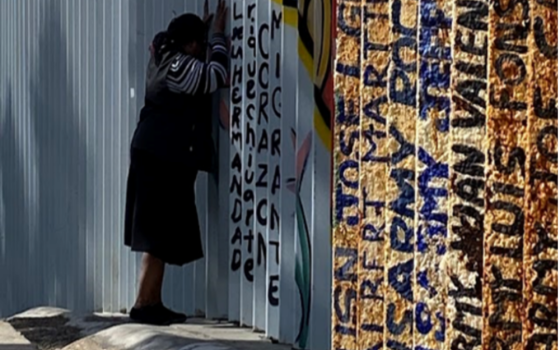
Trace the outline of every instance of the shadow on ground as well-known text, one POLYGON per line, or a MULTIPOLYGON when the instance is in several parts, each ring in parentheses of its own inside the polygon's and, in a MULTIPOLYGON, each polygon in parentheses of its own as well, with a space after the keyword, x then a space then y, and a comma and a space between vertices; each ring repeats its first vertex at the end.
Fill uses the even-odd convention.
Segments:
POLYGON ((69 320, 63 316, 45 318, 20 318, 9 321, 12 326, 26 338, 42 350, 61 349, 75 341, 79 340, 82 336, 79 328, 68 325, 69 320))
POLYGON ((28 317, 16 318, 8 320, 14 329, 21 333, 24 337, 37 346, 39 350, 48 350, 61 349, 74 342, 108 328, 131 322, 127 317, 104 317, 93 315, 85 317, 78 321, 64 315, 50 317, 28 317))
POLYGON ((134 324, 126 315, 116 314, 95 314, 82 317, 78 317, 65 312, 59 314, 43 317, 20 315, 8 320, 12 327, 19 332, 40 350, 99 350, 103 349, 122 350, 226 350, 286 350, 290 347, 273 344, 247 329, 241 329, 229 323, 199 319, 190 319, 184 324, 178 324, 167 327, 162 327, 134 324))

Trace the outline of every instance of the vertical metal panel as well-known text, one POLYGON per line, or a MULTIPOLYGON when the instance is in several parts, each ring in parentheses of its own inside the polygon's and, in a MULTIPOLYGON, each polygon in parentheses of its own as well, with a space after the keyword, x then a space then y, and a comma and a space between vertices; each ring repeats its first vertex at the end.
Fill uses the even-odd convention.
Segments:
POLYGON ((298 45, 297 32, 297 8, 283 7, 283 19, 286 24, 282 27, 282 49, 283 54, 281 66, 282 104, 282 147, 281 176, 282 181, 281 202, 282 206, 281 211, 282 220, 280 230, 280 250, 281 254, 280 275, 280 299, 279 326, 280 340, 294 343, 298 334, 297 327, 299 320, 296 316, 297 304, 299 300, 295 274, 296 268, 295 250, 296 228, 295 224, 296 198, 296 161, 295 157, 297 150, 295 139, 297 104, 297 78, 298 72, 297 68, 298 56, 295 49, 298 45))
POLYGON ((276 134, 280 142, 278 149, 270 152, 267 162, 268 168, 268 185, 269 189, 268 196, 269 209, 266 241, 268 245, 269 252, 266 256, 266 329, 266 333, 270 338, 279 339, 280 315, 280 302, 281 296, 278 290, 279 286, 281 260, 280 249, 281 239, 280 235, 283 222, 276 219, 276 214, 281 217, 283 209, 281 198, 283 184, 281 168, 284 142, 289 136, 289 132, 282 135, 282 121, 284 117, 282 107, 282 80, 283 71, 282 67, 284 59, 282 55, 282 6, 271 0, 268 21, 270 42, 268 46, 269 61, 268 68, 268 106, 267 110, 268 120, 269 149, 273 147, 272 142, 276 134), (272 214, 273 204, 275 215, 272 214))
POLYGON ((273 219, 270 214, 272 205, 268 198, 270 180, 269 173, 273 169, 269 169, 268 159, 271 152, 272 134, 269 143, 268 138, 262 139, 269 133, 268 126, 270 121, 268 117, 268 106, 264 104, 264 98, 268 99, 268 78, 269 58, 264 56, 269 53, 270 35, 269 14, 269 2, 256 2, 255 15, 255 23, 252 36, 254 40, 253 48, 249 55, 255 55, 256 61, 254 78, 256 89, 254 120, 255 141, 254 146, 255 152, 254 165, 255 185, 254 214, 253 263, 254 267, 253 278, 253 328, 264 331, 266 327, 266 320, 267 298, 266 293, 267 287, 266 274, 267 264, 264 257, 273 253, 268 240, 268 225, 273 219), (267 140, 265 145, 262 140, 267 140))
POLYGON ((236 237, 240 228, 242 201, 243 186, 242 181, 243 167, 241 163, 242 155, 242 140, 241 135, 243 102, 242 104, 243 69, 243 28, 244 2, 240 0, 233 0, 231 14, 231 36, 230 85, 231 95, 229 109, 230 115, 225 125, 229 126, 231 145, 229 149, 230 159, 230 179, 228 220, 229 230, 229 252, 230 262, 228 300, 228 316, 231 321, 240 322, 241 318, 241 300, 240 296, 241 290, 241 257, 240 240, 236 237))
MULTIPOLYGON (((50 0, 46 2, 8 0, 0 2, 0 161, 0 279, 0 315, 6 316, 40 304, 64 307, 79 311, 120 311, 134 304, 140 256, 123 247, 124 209, 129 157, 129 145, 143 101, 148 45, 155 34, 166 27, 172 17, 187 11, 202 14, 203 1, 173 0, 162 2, 144 0, 94 1, 50 0)), ((244 66, 240 82, 232 69, 232 87, 216 94, 213 115, 218 153, 218 174, 199 174, 196 190, 206 258, 183 268, 170 268, 166 275, 164 298, 169 305, 193 315, 229 319, 265 332, 268 336, 301 348, 327 348, 330 308, 328 288, 330 284, 329 195, 330 147, 324 141, 329 125, 316 131, 316 73, 321 55, 300 51, 305 33, 297 31, 298 8, 275 1, 236 0, 232 3, 230 28, 242 28, 243 36, 232 38, 233 48, 243 46, 243 57, 233 58, 230 66, 244 66), (237 171, 231 163, 237 151, 241 154, 242 176, 239 270, 235 270, 237 246, 233 221, 236 195, 231 186, 237 171), (235 87, 242 97, 240 123, 235 125, 235 87), (247 122, 255 133, 255 147, 246 147, 247 122), (237 131, 242 131, 242 150, 232 141, 237 131), (255 82, 255 96, 246 93, 249 79, 255 82), (247 189, 256 195, 252 200, 243 197, 247 189), (266 130, 268 144, 258 149, 266 130), (267 173, 260 179, 263 165, 267 165, 267 173), (280 152, 272 152, 275 141, 280 152), (254 180, 246 181, 251 172, 254 180)), ((311 52, 321 41, 318 29, 311 29, 311 52)), ((307 26, 323 28, 308 18, 307 26)), ((218 1, 210 0, 211 12, 218 1)), ((319 8, 310 17, 321 16, 319 8)), ((301 4, 311 6, 311 0, 301 4)))

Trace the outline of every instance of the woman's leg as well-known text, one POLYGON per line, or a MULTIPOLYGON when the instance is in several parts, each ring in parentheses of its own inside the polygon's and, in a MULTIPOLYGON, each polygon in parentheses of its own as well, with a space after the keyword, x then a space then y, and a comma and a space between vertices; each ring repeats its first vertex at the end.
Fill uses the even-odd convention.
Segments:
POLYGON ((131 319, 144 323, 163 325, 174 323, 181 323, 185 322, 187 318, 185 314, 175 312, 166 308, 163 304, 161 294, 164 275, 165 263, 160 259, 148 253, 143 253, 141 270, 140 271, 140 284, 136 302, 130 313, 131 319))
POLYGON ((142 264, 139 278, 140 282, 138 294, 136 302, 134 306, 136 308, 158 304, 162 302, 161 294, 163 282, 165 265, 163 261, 148 253, 143 253, 142 260, 142 264))

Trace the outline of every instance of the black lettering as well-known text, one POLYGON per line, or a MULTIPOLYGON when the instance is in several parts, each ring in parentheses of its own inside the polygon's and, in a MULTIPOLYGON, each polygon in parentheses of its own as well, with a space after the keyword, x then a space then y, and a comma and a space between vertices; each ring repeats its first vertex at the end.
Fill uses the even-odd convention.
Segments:
POLYGON ((479 317, 482 316, 482 308, 474 306, 470 304, 455 301, 456 308, 457 312, 457 317, 453 320, 452 324, 453 328, 463 333, 464 334, 474 338, 469 344, 469 346, 476 346, 481 344, 481 340, 482 333, 480 329, 475 328, 468 324, 464 322, 466 313, 479 317))
MULTIPOLYGON (((451 350, 474 350, 475 348, 481 344, 481 342, 477 342, 477 340, 475 339, 471 341, 467 341, 467 340, 464 336, 460 335, 460 336, 454 339, 453 340, 451 344, 451 350)), ((471 327, 463 324, 455 323, 455 321, 453 321, 453 327, 458 330, 462 331, 463 328, 473 328, 471 327)))
POLYGON ((266 108, 268 105, 268 94, 267 92, 263 92, 260 96, 259 105, 259 115, 258 122, 257 120, 258 125, 263 125, 263 119, 265 123, 268 123, 268 114, 266 108))
MULTIPOLYGON (((256 83, 254 79, 247 79, 246 84, 246 88, 245 90, 246 94, 246 98, 249 100, 255 99, 256 97, 256 83)), ((249 68, 249 73, 250 75, 251 71, 249 68)), ((253 108, 255 108, 254 105, 253 108)))
POLYGON ((242 188, 242 181, 240 176, 233 175, 235 176, 232 176, 230 188, 230 194, 236 193, 239 196, 241 196, 242 188))
POLYGON ((518 55, 509 53, 501 53, 494 63, 497 74, 504 84, 514 86, 518 85, 524 81, 526 77, 527 73, 526 67, 524 62, 518 55), (504 69, 504 63, 508 63, 507 69, 504 69), (517 69, 512 69, 512 63, 516 68, 517 69), (513 74, 513 76, 508 76, 513 74))
POLYGON ((524 197, 524 188, 521 188, 517 186, 500 182, 497 182, 492 185, 492 189, 495 193, 499 193, 504 194, 515 197, 520 198, 524 197))
POLYGON ((557 312, 552 310, 548 306, 538 303, 534 303, 529 310, 529 319, 535 324, 541 327, 555 330, 558 329, 557 312))
POLYGON ((511 101, 510 91, 503 89, 501 90, 499 96, 496 96, 494 85, 490 85, 489 97, 490 103, 493 106, 500 109, 510 110, 517 111, 523 111, 527 109, 527 104, 524 102, 515 101, 511 101))
POLYGON ((257 152, 260 153, 264 151, 268 151, 268 134, 266 129, 262 129, 261 137, 260 137, 258 145, 257 152))
POLYGON ((506 302, 517 302, 522 301, 522 296, 521 292, 522 288, 522 283, 520 280, 508 279, 504 279, 499 268, 493 265, 491 270, 495 280, 490 283, 492 299, 496 307, 494 312, 489 317, 489 323, 492 328, 503 330, 517 331, 520 333, 522 329, 522 325, 521 322, 513 320, 506 315, 506 302))
POLYGON ((271 230, 275 230, 280 227, 280 219, 279 214, 273 202, 270 207, 270 228, 271 230))
POLYGON ((242 203, 240 199, 236 198, 234 201, 233 209, 230 217, 233 222, 236 223, 240 222, 242 218, 242 203))
POLYGON ((539 130, 537 137, 537 147, 541 155, 550 162, 557 164, 558 162, 558 153, 554 151, 556 151, 558 147, 558 140, 557 142, 558 135, 558 130, 557 126, 549 125, 539 130), (545 142, 546 136, 550 136, 555 139, 556 142, 549 143, 553 145, 553 149, 549 150, 545 142))
MULTIPOLYGON (((231 81, 232 85, 241 85, 242 83, 243 74, 243 70, 242 66, 237 65, 233 65, 233 71, 231 75, 231 81)), ((232 103, 235 104, 239 104, 242 100, 242 95, 240 94, 240 90, 238 86, 236 86, 235 89, 236 93, 232 94, 232 103)))
POLYGON ((241 229, 237 226, 236 226, 233 237, 231 239, 231 244, 242 244, 242 234, 241 229))
POLYGON ((256 213, 258 223, 262 226, 266 226, 267 224, 267 216, 268 204, 268 200, 266 197, 260 199, 257 205, 256 213))
POLYGON ((490 201, 488 205, 488 210, 503 211, 511 214, 514 218, 513 222, 508 225, 495 222, 491 225, 493 231, 506 235, 511 236, 522 236, 523 234, 524 214, 522 208, 521 208, 515 204, 500 200, 495 201, 490 201))
POLYGON ((557 250, 558 248, 558 244, 557 240, 552 239, 547 230, 543 227, 541 223, 535 221, 534 228, 536 231, 538 238, 533 250, 533 255, 538 255, 548 249, 557 250))
POLYGON ((266 188, 268 185, 268 181, 266 176, 268 172, 268 164, 258 164, 258 168, 261 170, 259 174, 260 174, 258 178, 256 183, 256 187, 262 188, 266 188))
POLYGON ((471 9, 470 11, 461 13, 458 17, 457 20, 458 25, 468 28, 474 31, 482 31, 486 32, 487 30, 488 7, 486 3, 481 1, 467 0, 460 0, 456 2, 456 6, 471 9))
MULTIPOLYGON (((468 80, 464 81, 459 81, 456 85, 456 89, 457 93, 467 100, 474 104, 479 106, 482 108, 486 108, 486 103, 483 97, 481 97, 480 92, 483 92, 482 96, 483 96, 487 86, 486 82, 477 80, 468 80)), ((481 68, 485 71, 481 72, 486 75, 485 68, 481 68)), ((468 67, 462 67, 466 69, 468 67)), ((478 73, 470 71, 472 73, 478 73)), ((483 65, 479 67, 484 67, 483 65)))
POLYGON ((453 169, 457 172, 463 174, 478 177, 484 177, 484 167, 485 157, 483 153, 476 148, 466 145, 456 144, 452 146, 452 151, 460 154, 465 155, 465 158, 459 162, 453 165, 453 169))
POLYGON ((464 205, 455 205, 453 208, 453 216, 458 217, 460 221, 460 225, 453 225, 452 228, 453 232, 458 236, 459 240, 450 242, 450 248, 461 251, 466 255, 468 262, 466 266, 469 271, 477 272, 478 276, 482 276, 483 248, 484 215, 473 207, 464 205))
POLYGON ((544 20, 540 17, 536 17, 534 23, 534 33, 535 41, 540 53, 541 53, 548 59, 557 59, 558 51, 558 45, 551 45, 546 41, 545 28, 544 20))
POLYGON ((270 305, 275 306, 275 307, 279 305, 279 295, 278 297, 279 289, 279 279, 280 279, 279 275, 272 275, 269 277, 268 294, 268 301, 270 305))
POLYGON ((257 235, 257 266, 261 266, 263 263, 266 268, 266 261, 267 254, 266 250, 267 246, 266 247, 266 242, 261 232, 260 234, 260 231, 257 235))
MULTIPOLYGON (((242 169, 242 164, 241 157, 239 153, 237 153, 233 156, 235 157, 232 159, 231 169, 233 170, 237 170, 237 172, 241 173, 242 169)), ((234 192, 232 191, 230 190, 230 192, 234 192)))
MULTIPOLYGON (((243 57, 243 50, 241 46, 238 46, 232 45, 231 50, 231 58, 234 59, 240 59, 240 61, 243 57)), ((234 31, 238 29, 242 30, 240 31, 242 32, 243 31, 243 27, 239 27, 241 28, 235 28, 233 29, 234 31)), ((236 34, 235 31, 232 35, 236 34)), ((241 34, 242 37, 242 33, 241 34)))
MULTIPOLYGON (((253 167, 253 156, 252 154, 248 154, 247 163, 247 165, 245 169, 245 174, 244 178, 246 184, 252 184, 254 179, 255 173, 253 167)), ((246 195, 247 194, 243 195, 246 196, 246 195)))
POLYGON ((484 200, 482 196, 484 191, 485 181, 483 180, 467 178, 460 180, 455 183, 456 188, 456 192, 458 196, 468 202, 480 207, 484 207, 484 200))
POLYGON ((554 270, 558 271, 558 265, 557 261, 553 260, 538 260, 533 263, 533 270, 537 273, 537 277, 532 284, 535 292, 539 294, 551 297, 557 297, 558 294, 556 285, 551 286, 547 286, 543 284, 544 281, 548 272, 554 270))
POLYGON ((459 96, 453 94, 452 99, 456 107, 456 111, 465 111, 471 114, 466 118, 460 117, 456 117, 452 119, 451 124, 454 127, 461 128, 484 127, 486 118, 484 114, 477 109, 459 96))
MULTIPOLYGON (((464 286, 457 276, 450 276, 450 279, 456 289, 449 289, 448 295, 454 299, 465 298, 475 298, 481 301, 482 295, 482 288, 468 288, 464 286)), ((479 315, 478 311, 476 312, 470 312, 475 315, 479 315)), ((480 316, 482 313, 480 310, 480 316)))
MULTIPOLYGON (((232 127, 239 129, 241 128, 241 117, 242 111, 241 107, 237 106, 235 106, 233 110, 232 119, 232 127)), ((242 136, 239 133, 239 136, 236 135, 231 137, 233 138, 232 143, 234 145, 236 140, 240 142, 238 143, 241 145, 242 136)))
POLYGON ((253 282, 254 280, 253 269, 254 271, 254 262, 253 258, 250 258, 246 260, 244 264, 244 275, 246 279, 250 282, 253 282))
POLYGON ((248 253, 252 253, 252 249, 254 238, 255 237, 252 230, 250 229, 248 229, 248 233, 244 236, 243 237, 247 244, 247 251, 248 253))
POLYGON ((514 147, 510 152, 507 158, 507 164, 503 164, 504 150, 499 140, 494 147, 494 163, 498 171, 506 175, 510 175, 514 172, 517 165, 523 177, 525 173, 524 169, 526 157, 523 149, 518 147, 514 147))
POLYGON ((279 251, 280 245, 278 241, 270 241, 269 244, 273 249, 274 247, 273 251, 275 252, 275 262, 276 264, 280 264, 280 259, 279 257, 280 253, 279 251))
POLYGON ((277 30, 280 30, 282 21, 283 14, 282 11, 278 12, 275 10, 272 11, 271 31, 271 39, 274 40, 275 38, 275 34, 277 30))
POLYGON ((534 334, 530 336, 527 346, 527 350, 534 350, 541 349, 543 348, 536 345, 541 344, 545 345, 545 350, 552 350, 556 348, 553 344, 557 344, 558 340, 558 334, 556 333, 554 334, 534 334))
POLYGON ((272 183, 271 192, 273 195, 277 192, 276 191, 280 190, 281 182, 280 167, 277 165, 276 164, 274 171, 274 172, 272 183))
POLYGON ((276 87, 273 92, 272 97, 272 106, 274 114, 276 117, 281 118, 281 91, 282 93, 281 87, 276 87))
MULTIPOLYGON (((247 120, 246 127, 245 144, 250 146, 252 148, 251 149, 255 147, 256 143, 256 133, 251 122, 247 120)), ((249 111, 252 106, 252 110, 254 110, 254 106, 250 105, 249 106, 247 111, 247 115, 250 115, 249 111)))
POLYGON ((259 45, 259 51, 261 56, 266 60, 268 60, 269 56, 269 52, 264 49, 264 45, 263 44, 264 40, 270 40, 268 33, 269 34, 270 33, 269 29, 269 25, 265 22, 260 26, 259 31, 258 37, 259 45), (263 35, 265 35, 266 33, 266 35, 263 40, 263 35))
POLYGON ((238 9, 238 3, 233 3, 233 20, 235 21, 243 19, 243 10, 238 9))
POLYGON ((533 105, 535 112, 536 116, 541 119, 554 119, 558 118, 558 110, 556 105, 556 101, 554 98, 550 98, 548 102, 548 106, 544 106, 544 102, 542 100, 542 95, 540 86, 536 86, 533 98, 533 105))
POLYGON ((272 156, 276 156, 280 157, 281 155, 280 146, 281 148, 281 130, 279 129, 275 129, 272 133, 271 154, 272 156))
POLYGON ((234 249, 231 262, 230 267, 232 271, 236 271, 240 269, 241 265, 241 252, 238 248, 234 249))

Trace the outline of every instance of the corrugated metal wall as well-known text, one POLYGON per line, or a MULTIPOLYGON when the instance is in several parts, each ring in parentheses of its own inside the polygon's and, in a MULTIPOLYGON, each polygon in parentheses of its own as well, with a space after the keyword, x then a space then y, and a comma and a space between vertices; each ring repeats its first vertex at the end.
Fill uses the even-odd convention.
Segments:
MULTIPOLYGON (((154 34, 165 28, 172 16, 185 12, 202 12, 202 1, 98 0, 1 0, 0 7, 0 313, 4 316, 38 305, 54 305, 78 311, 102 310, 115 312, 132 306, 135 296, 139 258, 123 247, 122 237, 125 187, 129 161, 128 146, 142 104, 149 43, 154 34)), ((286 6, 277 1, 232 0, 232 88, 223 90, 215 99, 215 133, 220 155, 219 173, 198 177, 197 196, 207 258, 184 268, 169 268, 163 297, 172 307, 210 318, 226 318, 266 332, 269 336, 302 348, 325 349, 329 347, 330 318, 330 114, 328 93, 330 72, 330 0, 292 2, 286 6), (298 27, 298 5, 302 22, 298 27)))

